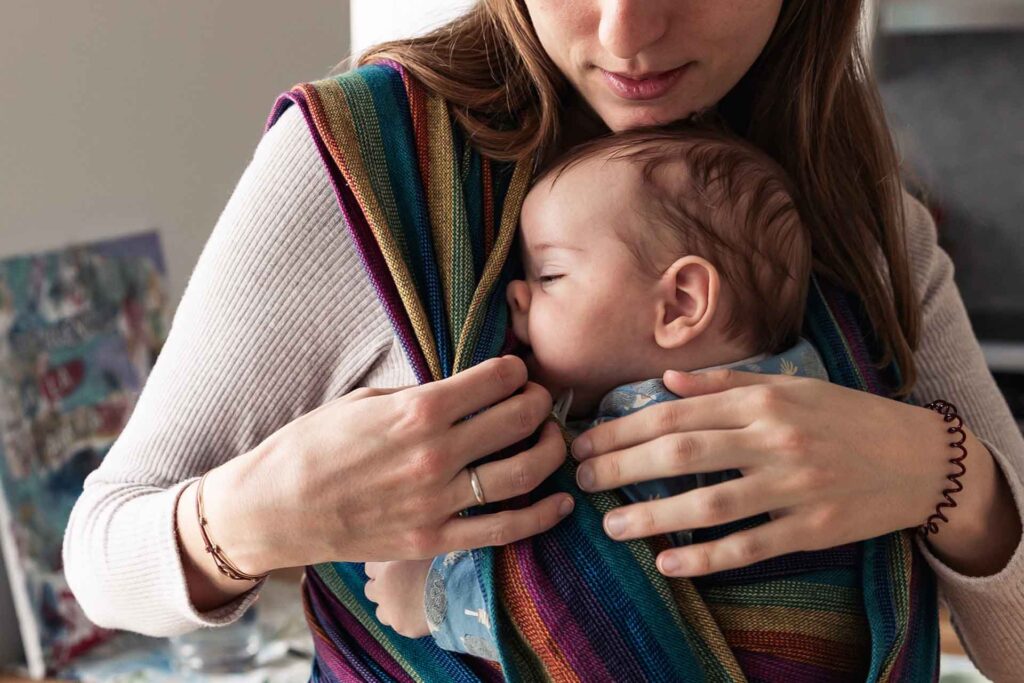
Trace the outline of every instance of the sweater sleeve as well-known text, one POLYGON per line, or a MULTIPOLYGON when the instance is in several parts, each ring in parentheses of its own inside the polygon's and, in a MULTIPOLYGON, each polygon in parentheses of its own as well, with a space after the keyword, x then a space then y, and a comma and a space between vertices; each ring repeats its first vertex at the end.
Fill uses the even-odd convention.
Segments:
MULTIPOLYGON (((954 267, 948 255, 938 246, 935 224, 926 208, 915 200, 907 198, 908 242, 913 278, 923 306, 923 325, 920 346, 915 355, 920 375, 913 396, 923 403, 941 397, 954 403, 967 424, 990 451, 1009 483, 1018 510, 1024 510, 1024 439, 987 366, 954 281, 954 267)), ((954 626, 972 659, 982 672, 995 680, 1010 680, 1024 670, 1024 546, 1018 545, 1007 565, 997 574, 974 578, 954 571, 932 553, 925 542, 918 537, 918 545, 939 579, 940 591, 950 609, 954 626)))
POLYGON ((235 622, 257 597, 259 585, 224 606, 200 613, 190 601, 174 527, 176 500, 185 486, 206 471, 250 449, 286 423, 347 391, 388 355, 395 337, 359 261, 317 151, 298 108, 292 108, 264 135, 204 247, 175 314, 168 338, 127 424, 100 465, 85 479, 84 488, 70 515, 63 542, 64 568, 69 585, 88 617, 99 625, 158 637, 235 622))

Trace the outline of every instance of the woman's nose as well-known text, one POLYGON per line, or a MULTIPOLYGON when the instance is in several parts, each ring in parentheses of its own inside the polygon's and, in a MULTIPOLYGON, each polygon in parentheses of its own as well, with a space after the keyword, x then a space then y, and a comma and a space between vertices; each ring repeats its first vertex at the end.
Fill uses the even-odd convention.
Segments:
POLYGON ((665 35, 669 22, 669 11, 662 0, 602 0, 601 5, 601 14, 598 33, 599 41, 606 50, 614 56, 621 59, 630 59, 635 58, 665 35))

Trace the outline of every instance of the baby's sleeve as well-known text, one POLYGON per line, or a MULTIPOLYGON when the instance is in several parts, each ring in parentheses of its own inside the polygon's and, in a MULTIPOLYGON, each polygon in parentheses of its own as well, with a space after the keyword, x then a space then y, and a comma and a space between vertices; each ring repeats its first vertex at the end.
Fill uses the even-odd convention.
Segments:
POLYGON ((425 585, 424 604, 428 626, 437 645, 444 650, 459 652, 498 662, 497 647, 485 602, 477 577, 476 564, 470 551, 461 550, 435 557, 431 565, 425 585))

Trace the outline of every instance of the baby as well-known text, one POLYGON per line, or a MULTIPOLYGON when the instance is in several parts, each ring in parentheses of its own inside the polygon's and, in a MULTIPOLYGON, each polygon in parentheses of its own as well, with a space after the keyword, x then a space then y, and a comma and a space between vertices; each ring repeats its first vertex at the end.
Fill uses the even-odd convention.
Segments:
MULTIPOLYGON (((514 335, 532 351, 528 361, 530 377, 555 395, 574 433, 659 402, 678 399, 658 379, 668 369, 692 371, 725 366, 753 372, 796 374, 827 379, 822 362, 808 342, 799 339, 811 266, 810 246, 789 182, 781 168, 760 150, 717 129, 701 128, 684 130, 634 131, 592 141, 573 150, 540 175, 526 197, 521 214, 521 239, 525 279, 511 282, 507 291, 514 335)), ((442 648, 497 659, 469 553, 458 552, 434 559, 425 584, 426 626, 442 648)), ((632 502, 668 496, 741 475, 734 470, 721 473, 679 476, 622 487, 622 491, 632 502)), ((674 546, 692 542, 692 532, 670 534, 674 546)), ((384 607, 388 586, 376 586, 374 599, 384 607)))
POLYGON ((622 385, 661 376, 668 369, 693 370, 747 361, 789 349, 798 339, 810 269, 809 243, 783 171, 761 151, 720 131, 704 130, 684 132, 632 132, 601 139, 575 149, 540 176, 525 200, 521 216, 521 235, 526 279, 512 282, 508 289, 514 334, 531 349, 530 378, 548 388, 554 396, 573 391, 571 417, 590 417, 607 392, 622 385))

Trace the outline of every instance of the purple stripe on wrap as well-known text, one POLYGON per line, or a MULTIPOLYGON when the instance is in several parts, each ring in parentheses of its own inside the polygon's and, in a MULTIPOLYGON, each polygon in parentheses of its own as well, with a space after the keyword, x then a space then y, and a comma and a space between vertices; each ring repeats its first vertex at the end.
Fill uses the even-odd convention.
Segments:
POLYGON ((383 256, 360 208, 351 192, 339 190, 337 182, 332 180, 345 216, 356 242, 365 269, 370 275, 374 287, 418 381, 421 384, 432 381, 433 377, 419 345, 410 321, 383 256))
MULTIPOLYGON (((922 572, 931 570, 927 566, 923 557, 916 549, 911 541, 911 575, 909 588, 910 594, 907 645, 901 649, 893 668, 892 680, 899 681, 905 680, 911 665, 912 661, 925 658, 918 653, 918 649, 923 647, 924 643, 919 638, 920 625, 918 616, 921 612, 921 590, 920 585, 922 572)), ((928 652, 927 657, 939 657, 938 652, 928 652)), ((937 682, 939 673, 937 669, 932 680, 937 682)))
MULTIPOLYGON (((605 607, 585 582, 576 565, 560 544, 556 543, 551 535, 541 535, 533 538, 529 544, 532 552, 534 545, 539 546, 538 551, 552 565, 562 570, 558 581, 547 580, 553 586, 563 605, 579 604, 584 607, 590 622, 584 626, 593 634, 587 638, 587 646, 600 652, 600 656, 607 665, 602 664, 604 671, 610 665, 622 680, 643 680, 644 673, 633 653, 631 644, 620 636, 619 628, 608 614, 605 607)), ((578 616, 573 614, 571 619, 578 620, 578 616)), ((525 577, 528 570, 521 568, 525 577)), ((558 622, 554 622, 555 629, 559 628, 558 622)), ((534 564, 539 564, 535 558, 534 564)))
POLYGON ((854 359, 858 374, 864 382, 866 391, 879 395, 886 396, 890 394, 881 384, 879 377, 865 343, 862 331, 856 326, 853 312, 845 298, 839 291, 832 287, 821 288, 833 318, 841 330, 850 354, 854 359))
POLYGON ((268 127, 274 124, 290 103, 294 103, 300 110, 313 138, 358 252, 360 260, 389 319, 419 383, 425 383, 433 379, 399 295, 384 258, 360 207, 344 178, 334 164, 329 151, 319 137, 305 94, 297 89, 279 97, 268 122, 268 127))
MULTIPOLYGON (((353 647, 358 651, 371 658, 395 680, 401 683, 414 683, 414 679, 397 663, 394 658, 362 625, 344 606, 339 604, 329 589, 313 568, 309 567, 306 571, 306 583, 310 588, 310 594, 318 624, 331 638, 336 648, 341 652, 353 647), (338 609, 330 609, 336 604, 338 609)), ((349 661, 350 665, 359 669, 360 674, 368 681, 378 681, 378 677, 360 661, 349 661)))
POLYGON ((343 681, 373 681, 362 674, 366 670, 345 658, 329 627, 324 615, 323 599, 319 594, 322 589, 317 578, 316 583, 310 578, 316 574, 311 567, 307 567, 303 587, 304 598, 306 602, 307 619, 312 618, 317 628, 311 628, 314 638, 314 643, 322 674, 332 680, 343 681))
MULTIPOLYGON (((559 651, 566 657, 575 672, 586 672, 587 680, 615 682, 598 655, 592 648, 589 639, 576 622, 577 617, 564 601, 550 599, 558 594, 551 582, 542 570, 542 564, 536 556, 535 545, 532 539, 516 544, 513 552, 527 591, 546 628, 557 643, 559 651)), ((548 556, 564 568, 569 569, 573 566, 566 559, 548 556)), ((583 585, 581 577, 573 577, 577 585, 583 585)))
POLYGON ((736 658, 750 683, 837 683, 845 681, 860 683, 864 680, 864 671, 859 674, 853 672, 839 672, 811 664, 782 659, 772 655, 740 649, 735 649, 736 658))
POLYGON ((487 683, 505 683, 506 679, 501 671, 488 664, 488 661, 475 657, 458 653, 452 653, 458 657, 483 681, 487 683))
POLYGON ((693 583, 699 589, 720 585, 779 579, 812 571, 820 571, 860 566, 860 544, 854 543, 818 551, 800 551, 779 556, 744 567, 693 578, 693 583))

